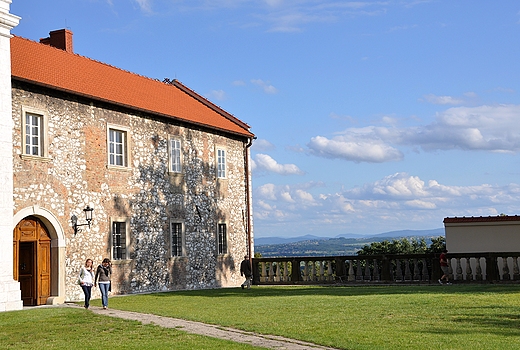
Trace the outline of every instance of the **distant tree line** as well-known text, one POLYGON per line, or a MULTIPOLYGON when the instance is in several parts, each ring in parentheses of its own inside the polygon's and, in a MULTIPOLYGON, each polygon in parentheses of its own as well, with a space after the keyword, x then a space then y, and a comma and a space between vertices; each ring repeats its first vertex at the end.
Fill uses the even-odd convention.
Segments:
POLYGON ((440 236, 431 238, 431 244, 428 246, 424 238, 417 238, 413 237, 409 239, 407 238, 395 239, 391 241, 386 240, 379 242, 373 242, 364 246, 364 247, 356 253, 359 255, 370 255, 393 254, 411 254, 434 253, 440 253, 445 249, 446 245, 444 236, 440 236))

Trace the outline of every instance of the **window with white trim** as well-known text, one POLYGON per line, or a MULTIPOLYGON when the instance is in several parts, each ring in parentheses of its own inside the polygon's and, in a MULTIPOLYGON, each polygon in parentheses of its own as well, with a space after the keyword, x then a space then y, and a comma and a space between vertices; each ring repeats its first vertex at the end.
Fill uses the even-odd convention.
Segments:
POLYGON ((127 131, 114 128, 108 128, 108 152, 109 160, 108 158, 109 165, 113 166, 128 167, 128 135, 127 131))
POLYGON ((170 172, 177 173, 181 173, 182 169, 181 162, 181 140, 177 138, 170 138, 169 143, 169 154, 170 172))
POLYGON ((48 154, 47 143, 48 145, 47 126, 47 122, 45 113, 29 107, 22 107, 22 156, 37 157, 45 158, 48 154))
POLYGON ((226 254, 227 252, 227 225, 224 223, 219 223, 218 226, 217 238, 218 242, 217 241, 218 247, 218 254, 226 254))
POLYGON ((184 256, 184 237, 183 226, 182 222, 170 221, 170 240, 171 244, 170 251, 171 257, 177 257, 184 256))
POLYGON ((25 118, 25 154, 37 156, 41 156, 43 148, 42 142, 43 138, 42 136, 43 128, 43 116, 30 113, 26 113, 25 118))
POLYGON ((124 260, 128 258, 127 249, 127 241, 128 243, 127 234, 127 221, 113 221, 112 224, 111 240, 112 248, 112 260, 124 260))
POLYGON ((225 178, 226 176, 226 150, 221 148, 217 148, 217 177, 220 178, 225 178))

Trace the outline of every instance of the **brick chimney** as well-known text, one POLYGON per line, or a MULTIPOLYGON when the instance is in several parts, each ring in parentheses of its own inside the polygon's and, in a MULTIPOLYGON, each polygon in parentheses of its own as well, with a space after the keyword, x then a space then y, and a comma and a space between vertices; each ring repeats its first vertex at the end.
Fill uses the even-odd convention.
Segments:
POLYGON ((40 43, 52 46, 56 48, 61 49, 67 52, 73 53, 73 42, 72 38, 73 34, 70 30, 64 29, 52 31, 49 34, 50 36, 46 38, 41 38, 40 43))

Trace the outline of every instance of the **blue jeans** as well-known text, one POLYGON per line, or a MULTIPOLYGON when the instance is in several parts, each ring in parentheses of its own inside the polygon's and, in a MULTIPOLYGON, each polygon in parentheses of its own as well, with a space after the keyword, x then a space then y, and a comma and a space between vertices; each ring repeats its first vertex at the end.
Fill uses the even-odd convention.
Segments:
POLYGON ((109 306, 108 305, 108 292, 110 284, 111 283, 98 283, 99 287, 102 297, 102 305, 105 307, 109 306))
POLYGON ((84 293, 85 297, 85 301, 84 305, 86 309, 87 307, 88 309, 90 301, 91 297, 91 291, 92 287, 91 285, 87 285, 89 286, 83 284, 81 287, 84 293))

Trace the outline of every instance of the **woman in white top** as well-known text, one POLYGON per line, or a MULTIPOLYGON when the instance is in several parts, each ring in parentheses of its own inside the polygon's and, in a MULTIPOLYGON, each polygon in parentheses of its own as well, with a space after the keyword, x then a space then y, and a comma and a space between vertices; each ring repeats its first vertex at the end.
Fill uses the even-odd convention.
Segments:
POLYGON ((94 280, 93 261, 92 259, 87 259, 84 265, 80 270, 78 282, 83 290, 85 297, 85 302, 84 306, 87 310, 89 307, 91 296, 91 292, 94 280))

